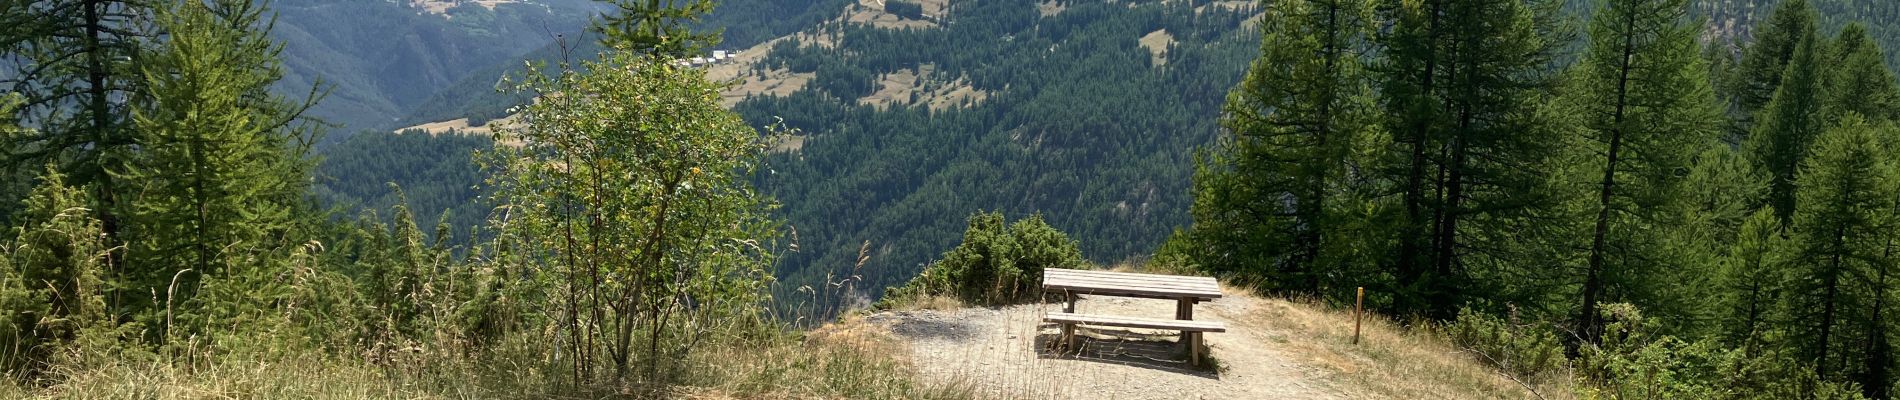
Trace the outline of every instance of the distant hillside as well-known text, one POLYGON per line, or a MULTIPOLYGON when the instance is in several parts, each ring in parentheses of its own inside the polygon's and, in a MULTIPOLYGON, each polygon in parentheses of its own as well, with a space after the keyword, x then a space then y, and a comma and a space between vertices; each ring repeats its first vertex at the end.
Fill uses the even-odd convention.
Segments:
MULTIPOLYGON (((1900 68, 1900 51, 1895 51, 1900 45, 1900 1, 1872 0, 1808 0, 1820 12, 1822 32, 1832 35, 1849 23, 1855 21, 1879 21, 1864 24, 1886 52, 1889 68, 1900 68)), ((1765 19, 1782 0, 1696 0, 1695 5, 1697 11, 1708 18, 1708 28, 1704 39, 1722 39, 1746 42, 1753 40, 1751 29, 1761 19, 1765 19)))
MULTIPOLYGON (((497 91, 497 84, 503 76, 524 71, 524 59, 545 62, 551 65, 563 58, 562 49, 559 43, 549 42, 521 56, 484 66, 471 72, 464 78, 433 93, 400 118, 400 123, 376 127, 387 129, 470 117, 478 125, 487 120, 505 116, 507 108, 521 103, 526 99, 497 91)), ((835 16, 851 0, 729 0, 717 2, 713 13, 701 21, 702 29, 717 29, 723 31, 720 48, 741 49, 812 27, 835 16)), ((598 37, 570 28, 566 42, 569 56, 584 59, 599 53, 598 37)))
MULTIPOLYGON (((545 25, 508 23, 497 29, 530 30, 503 41, 520 51, 504 54, 498 49, 481 55, 490 62, 433 63, 349 61, 358 56, 327 52, 322 46, 381 37, 334 24, 324 26, 329 36, 290 43, 286 52, 311 53, 337 57, 329 61, 341 67, 323 67, 311 61, 292 63, 292 70, 316 71, 337 88, 316 112, 320 117, 351 124, 330 134, 330 144, 322 148, 324 160, 316 172, 315 194, 324 204, 383 211, 397 199, 386 183, 397 182, 405 189, 412 209, 426 223, 447 210, 458 228, 466 229, 487 217, 474 189, 483 180, 466 153, 487 146, 487 137, 411 135, 356 135, 364 130, 388 131, 398 127, 468 118, 476 126, 505 115, 505 109, 526 100, 496 91, 495 83, 506 72, 521 72, 524 59, 558 60, 561 53, 548 33, 560 34, 576 56, 598 53, 594 35, 585 32, 585 16, 560 14, 545 25), (299 49, 300 43, 317 42, 318 49, 299 49), (414 116, 396 119, 413 108, 414 116), (440 83, 438 79, 454 77, 453 83, 440 83), (331 74, 352 68, 353 74, 331 74)), ((358 11, 374 13, 365 20, 381 18, 422 25, 408 30, 434 33, 414 36, 452 41, 440 48, 399 46, 384 52, 426 58, 429 51, 467 55, 472 52, 460 47, 482 48, 487 39, 477 39, 473 32, 448 29, 483 14, 492 3, 498 13, 539 3, 468 2, 436 12, 446 1, 430 2, 420 9, 390 3, 372 2, 320 5, 314 0, 289 0, 282 20, 331 21, 358 11)), ((841 10, 845 0, 724 0, 703 23, 723 30, 730 46, 747 46, 815 25, 841 10)), ((596 6, 589 0, 560 0, 573 7, 596 6)), ((285 83, 286 88, 309 88, 307 83, 285 83)), ((460 129, 458 133, 486 134, 483 130, 460 129)), ((360 53, 377 53, 369 49, 348 49, 360 53)))
POLYGON ((598 7, 589 0, 531 0, 509 3, 488 3, 469 2, 434 13, 402 3, 352 0, 279 0, 270 4, 279 15, 272 34, 283 43, 286 77, 278 85, 280 90, 301 91, 320 81, 333 91, 311 114, 344 127, 331 133, 338 140, 357 129, 383 129, 394 125, 395 121, 430 95, 480 69, 514 59, 551 41, 549 31, 576 30, 598 7))

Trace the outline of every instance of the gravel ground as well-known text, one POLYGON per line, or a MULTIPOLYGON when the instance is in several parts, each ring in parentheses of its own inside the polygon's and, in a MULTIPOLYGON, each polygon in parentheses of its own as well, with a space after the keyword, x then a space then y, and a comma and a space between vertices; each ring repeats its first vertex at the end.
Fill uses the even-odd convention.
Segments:
MULTIPOLYGON (((1228 332, 1204 334, 1217 368, 1188 367, 1184 348, 1177 343, 1177 332, 1132 329, 1080 327, 1077 333, 1084 336, 1080 353, 1049 351, 1047 344, 1059 335, 1060 327, 1039 320, 1045 311, 1058 311, 1060 304, 1034 304, 997 308, 884 312, 865 317, 868 322, 887 328, 908 346, 912 363, 928 378, 951 384, 967 384, 994 398, 1128 399, 1335 399, 1347 397, 1328 385, 1316 369, 1296 363, 1276 350, 1267 329, 1241 318, 1256 307, 1257 299, 1229 291, 1224 298, 1196 305, 1195 318, 1227 322, 1228 332)), ((1167 318, 1174 314, 1173 301, 1087 296, 1077 303, 1081 313, 1167 318)))

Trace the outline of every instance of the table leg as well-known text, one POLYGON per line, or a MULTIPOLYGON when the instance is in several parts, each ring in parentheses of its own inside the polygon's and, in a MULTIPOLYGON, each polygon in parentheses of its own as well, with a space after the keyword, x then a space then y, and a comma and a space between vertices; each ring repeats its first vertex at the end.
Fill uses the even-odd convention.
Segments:
MULTIPOLYGON (((1063 342, 1062 347, 1068 350, 1075 350, 1075 345, 1074 324, 1064 323, 1062 329, 1061 341, 1063 342)), ((1064 313, 1070 313, 1075 312, 1076 295, 1072 292, 1064 291, 1065 302, 1064 313)))
POLYGON ((1203 348, 1201 332, 1188 332, 1189 337, 1190 355, 1191 365, 1196 366, 1202 365, 1202 354, 1203 348))
MULTIPOLYGON (((1186 347, 1190 357, 1191 365, 1200 365, 1201 339, 1200 332, 1184 331, 1181 335, 1181 341, 1186 347)), ((1191 320, 1193 313, 1193 306, 1196 302, 1193 298, 1183 298, 1178 299, 1176 316, 1177 320, 1191 320)))

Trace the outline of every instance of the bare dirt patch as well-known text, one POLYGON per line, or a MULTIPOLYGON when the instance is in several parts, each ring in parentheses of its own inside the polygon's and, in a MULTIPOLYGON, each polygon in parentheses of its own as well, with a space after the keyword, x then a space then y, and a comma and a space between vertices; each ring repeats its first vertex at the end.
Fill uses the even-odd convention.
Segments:
MULTIPOLYGON (((1239 295, 1197 305, 1197 317, 1229 323, 1229 332, 1206 334, 1211 356, 1221 367, 1215 370, 1188 366, 1174 332, 1081 328, 1082 351, 1072 354, 1048 350, 1048 343, 1060 334, 1057 326, 1040 322, 1042 313, 1060 308, 1055 304, 1032 304, 995 309, 983 308, 889 312, 870 315, 865 320, 885 327, 908 344, 911 359, 925 378, 951 382, 970 382, 984 394, 1000 398, 1140 399, 1334 399, 1347 397, 1327 384, 1322 370, 1298 363, 1267 342, 1264 333, 1235 317, 1258 309, 1258 299, 1239 295)), ((1164 317, 1173 313, 1174 302, 1112 297, 1086 297, 1077 304, 1080 312, 1137 316, 1164 317)))
MULTIPOLYGON (((1259 298, 1229 287, 1224 298, 1196 305, 1196 318, 1225 322, 1229 331, 1204 335, 1217 369, 1189 367, 1175 331, 1081 327, 1082 349, 1074 354, 1049 350, 1048 344, 1059 335, 1059 327, 1041 322, 1043 313, 1060 309, 1058 304, 1033 304, 996 308, 890 311, 867 315, 858 322, 881 327, 904 343, 909 357, 925 380, 970 384, 982 395, 998 398, 1125 399, 1338 399, 1381 398, 1426 399, 1476 399, 1571 398, 1555 386, 1537 385, 1538 394, 1484 366, 1429 331, 1407 331, 1383 319, 1367 319, 1361 344, 1351 344, 1352 313, 1305 303, 1259 298)), ((1085 296, 1078 304, 1078 312, 1164 318, 1173 314, 1173 301, 1085 296)))

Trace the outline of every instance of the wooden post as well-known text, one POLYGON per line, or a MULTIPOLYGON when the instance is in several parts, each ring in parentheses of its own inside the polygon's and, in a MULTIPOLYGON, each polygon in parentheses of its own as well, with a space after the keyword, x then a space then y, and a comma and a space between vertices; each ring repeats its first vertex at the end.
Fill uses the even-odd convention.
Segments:
POLYGON ((1357 345, 1360 337, 1361 323, 1363 313, 1364 287, 1358 287, 1357 290, 1354 320, 1354 334, 1352 344, 1357 345))

